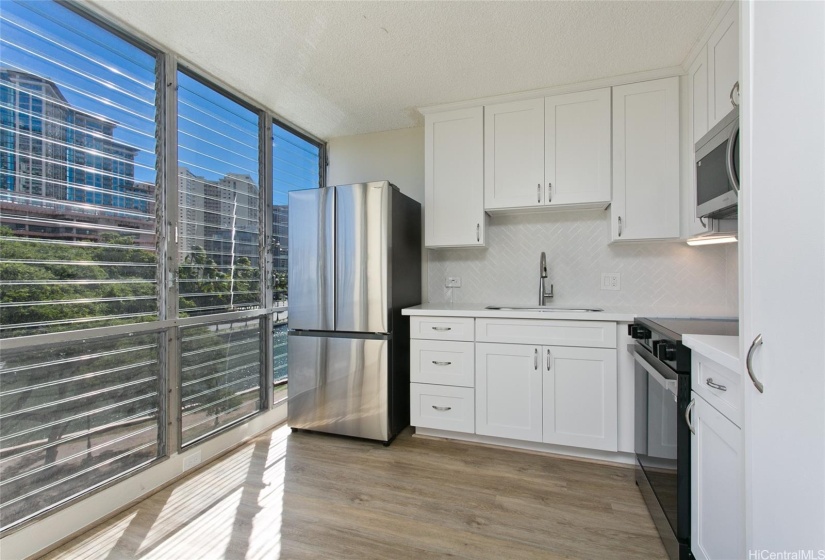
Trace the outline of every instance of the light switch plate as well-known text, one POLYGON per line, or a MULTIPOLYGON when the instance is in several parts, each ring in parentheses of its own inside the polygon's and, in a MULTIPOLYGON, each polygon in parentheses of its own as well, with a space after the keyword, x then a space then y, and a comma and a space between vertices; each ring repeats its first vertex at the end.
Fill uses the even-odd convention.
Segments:
POLYGON ((461 286, 461 278, 459 277, 447 277, 446 282, 446 287, 449 288, 460 288, 461 286))
POLYGON ((601 290, 620 290, 620 273, 601 273, 601 290))

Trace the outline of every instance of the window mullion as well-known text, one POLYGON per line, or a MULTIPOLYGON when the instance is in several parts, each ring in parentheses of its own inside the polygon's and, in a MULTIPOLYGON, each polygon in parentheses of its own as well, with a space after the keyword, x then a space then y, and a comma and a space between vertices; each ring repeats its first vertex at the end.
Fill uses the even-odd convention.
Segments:
MULTIPOLYGON (((162 80, 158 88, 160 125, 159 130, 159 179, 162 202, 159 219, 162 241, 163 266, 159 268, 162 275, 158 284, 162 304, 160 310, 162 319, 173 319, 178 317, 178 285, 177 281, 179 264, 178 245, 179 230, 178 225, 177 83, 177 62, 174 55, 167 53, 162 56, 158 77, 162 80)), ((166 410, 164 430, 167 454, 178 452, 180 448, 180 359, 178 329, 171 327, 165 331, 163 357, 162 361, 166 410)))
MULTIPOLYGON (((272 115, 262 110, 260 114, 260 125, 259 158, 260 172, 259 207, 261 211, 259 215, 259 224, 262 233, 259 237, 260 243, 261 280, 260 285, 262 307, 271 308, 273 304, 273 274, 272 241, 273 223, 272 208, 273 146, 272 115)), ((270 312, 264 319, 261 332, 264 363, 262 369, 262 409, 269 409, 273 403, 273 381, 274 377, 273 340, 273 319, 270 312)))

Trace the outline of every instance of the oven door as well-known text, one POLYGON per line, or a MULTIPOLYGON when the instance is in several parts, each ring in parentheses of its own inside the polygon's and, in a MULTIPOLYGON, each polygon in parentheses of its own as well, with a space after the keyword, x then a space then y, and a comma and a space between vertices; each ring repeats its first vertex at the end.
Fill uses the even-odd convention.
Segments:
POLYGON ((680 433, 683 427, 679 422, 681 410, 679 395, 686 389, 690 391, 688 375, 681 376, 657 359, 641 344, 635 343, 633 353, 636 361, 635 376, 635 448, 638 465, 645 480, 640 485, 660 534, 671 557, 679 558, 679 541, 685 542, 689 538, 690 500, 689 477, 690 445, 689 434, 680 433))

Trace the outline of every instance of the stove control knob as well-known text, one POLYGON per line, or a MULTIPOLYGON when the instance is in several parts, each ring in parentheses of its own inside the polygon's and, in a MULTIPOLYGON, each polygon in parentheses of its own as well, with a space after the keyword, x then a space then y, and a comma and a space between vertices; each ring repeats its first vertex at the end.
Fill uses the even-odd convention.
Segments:
POLYGON ((642 326, 634 325, 630 325, 629 332, 630 336, 634 339, 645 339, 650 338, 650 330, 642 326))
POLYGON ((663 361, 671 361, 675 359, 676 355, 676 348, 674 344, 662 341, 656 346, 656 350, 657 358, 663 361))

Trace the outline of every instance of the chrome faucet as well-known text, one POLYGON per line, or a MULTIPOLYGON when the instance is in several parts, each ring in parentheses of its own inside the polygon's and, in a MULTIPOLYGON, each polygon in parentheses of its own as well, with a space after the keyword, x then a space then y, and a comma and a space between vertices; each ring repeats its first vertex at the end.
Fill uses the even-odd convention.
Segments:
POLYGON ((546 262, 546 256, 545 252, 542 252, 540 258, 540 271, 539 294, 539 306, 546 306, 546 298, 553 298, 553 286, 551 283, 549 292, 546 291, 545 282, 548 276, 546 262))

